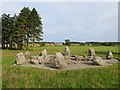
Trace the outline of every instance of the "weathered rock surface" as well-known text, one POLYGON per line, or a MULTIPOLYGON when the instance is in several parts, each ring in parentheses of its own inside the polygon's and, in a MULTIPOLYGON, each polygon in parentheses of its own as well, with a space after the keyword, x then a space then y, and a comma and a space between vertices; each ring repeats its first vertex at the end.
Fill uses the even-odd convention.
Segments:
POLYGON ((30 58, 30 52, 28 51, 27 50, 24 54, 25 58, 30 58))
POLYGON ((106 59, 112 59, 113 57, 113 56, 112 52, 108 51, 106 57, 106 59))
POLYGON ((51 60, 52 67, 57 68, 65 68, 67 65, 66 60, 65 62, 64 56, 60 53, 56 53, 55 58, 54 60, 51 60))
POLYGON ((32 64, 39 64, 39 63, 38 59, 31 59, 30 62, 32 64))
POLYGON ((38 56, 38 60, 40 64, 44 64, 48 62, 50 60, 50 56, 47 55, 46 57, 40 56, 38 56))
POLYGON ((88 56, 87 59, 88 61, 92 61, 94 57, 95 56, 88 56))
POLYGON ((88 56, 95 56, 95 50, 93 48, 89 48, 88 51, 88 56))
POLYGON ((82 64, 82 62, 80 61, 70 60, 66 60, 66 63, 69 64, 82 64))
POLYGON ((45 48, 40 54, 41 57, 42 55, 44 59, 47 55, 47 50, 45 48))
POLYGON ((100 57, 95 57, 97 56, 93 57, 93 63, 94 65, 103 66, 107 65, 107 63, 100 57))
POLYGON ((61 63, 60 65, 59 61, 54 60, 52 61, 51 62, 51 67, 59 69, 60 67, 61 69, 61 63))
POLYGON ((71 57, 67 55, 68 56, 64 56, 64 59, 67 60, 71 60, 71 57))
POLYGON ((66 55, 70 56, 71 54, 71 52, 68 46, 66 46, 64 50, 64 55, 66 55))
POLYGON ((26 61, 25 57, 23 53, 18 53, 16 56, 16 61, 15 61, 17 65, 18 63, 18 65, 26 63, 26 61))

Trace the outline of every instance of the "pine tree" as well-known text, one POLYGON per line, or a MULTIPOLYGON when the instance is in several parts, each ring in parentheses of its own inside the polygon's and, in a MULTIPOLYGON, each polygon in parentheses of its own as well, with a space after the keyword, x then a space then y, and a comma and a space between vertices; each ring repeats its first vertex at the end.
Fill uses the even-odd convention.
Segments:
POLYGON ((8 14, 8 15, 4 13, 2 16, 2 46, 3 48, 7 48, 7 50, 10 46, 12 49, 12 41, 11 38, 12 40, 11 36, 13 35, 11 35, 13 31, 12 27, 13 28, 14 17, 10 17, 10 14, 8 14))
POLYGON ((26 45, 26 42, 28 44, 29 43, 28 36, 29 24, 28 20, 29 22, 28 18, 30 11, 28 7, 26 8, 25 6, 21 11, 16 20, 15 26, 14 30, 15 30, 13 34, 14 38, 14 42, 18 44, 17 45, 19 49, 23 49, 23 45, 25 49, 26 45))
POLYGON ((35 8, 33 8, 29 17, 30 23, 31 32, 30 30, 31 34, 31 38, 33 43, 33 50, 35 50, 35 42, 38 41, 42 40, 42 33, 43 35, 42 27, 42 23, 41 18, 35 8))
POLYGON ((11 49, 12 49, 13 46, 17 45, 18 50, 19 49, 23 49, 24 46, 24 49, 28 49, 29 42, 32 37, 33 47, 34 50, 35 48, 35 42, 38 41, 42 40, 42 33, 43 35, 42 29, 42 25, 41 18, 34 7, 31 12, 28 7, 24 7, 20 12, 18 16, 14 15, 13 17, 10 17, 10 14, 6 15, 8 14, 3 14, 2 17, 2 47, 4 48, 8 48, 8 44, 11 49))

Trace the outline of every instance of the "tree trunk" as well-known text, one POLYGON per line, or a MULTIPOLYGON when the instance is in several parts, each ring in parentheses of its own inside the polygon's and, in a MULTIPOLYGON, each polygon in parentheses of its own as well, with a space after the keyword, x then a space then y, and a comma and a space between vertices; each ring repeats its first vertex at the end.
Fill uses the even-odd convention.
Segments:
POLYGON ((27 38, 27 43, 26 50, 28 50, 29 40, 28 36, 27 38))
POLYGON ((6 43, 2 42, 2 48, 5 48, 5 44, 6 43))
POLYGON ((9 41, 10 49, 12 49, 12 43, 11 36, 9 41))
POLYGON ((33 50, 35 50, 35 38, 33 36, 33 50))

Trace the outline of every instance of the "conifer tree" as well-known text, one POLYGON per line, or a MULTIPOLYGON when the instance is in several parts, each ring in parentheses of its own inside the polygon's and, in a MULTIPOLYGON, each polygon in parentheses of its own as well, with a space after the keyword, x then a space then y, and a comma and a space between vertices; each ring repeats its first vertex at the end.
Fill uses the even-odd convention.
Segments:
POLYGON ((41 18, 35 8, 33 8, 29 17, 30 23, 31 32, 30 30, 31 34, 31 39, 33 43, 33 50, 35 50, 35 42, 38 41, 42 40, 42 33, 43 35, 42 27, 42 23, 41 18))

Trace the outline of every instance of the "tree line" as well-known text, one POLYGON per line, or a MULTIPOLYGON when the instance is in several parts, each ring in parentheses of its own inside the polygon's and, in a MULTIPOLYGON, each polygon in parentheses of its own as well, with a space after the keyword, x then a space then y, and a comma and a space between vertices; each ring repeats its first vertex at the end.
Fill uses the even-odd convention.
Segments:
POLYGON ((33 48, 34 50, 35 48, 35 42, 38 41, 38 43, 41 39, 42 41, 42 33, 43 35, 42 27, 42 23, 41 18, 36 9, 34 7, 31 11, 28 7, 24 7, 17 16, 16 13, 14 16, 10 16, 10 14, 5 14, 7 13, 2 14, 2 48, 7 48, 14 49, 12 48, 21 49, 19 50, 23 49, 28 50, 29 43, 32 42, 33 48))

